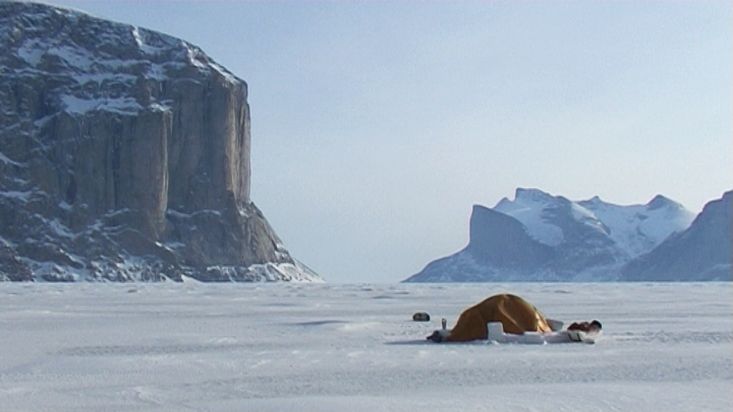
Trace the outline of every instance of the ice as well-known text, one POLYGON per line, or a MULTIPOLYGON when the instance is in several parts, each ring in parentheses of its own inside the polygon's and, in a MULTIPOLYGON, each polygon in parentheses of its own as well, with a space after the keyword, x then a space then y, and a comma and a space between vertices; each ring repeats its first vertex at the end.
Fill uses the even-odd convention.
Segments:
POLYGON ((0 237, 0 246, 9 247, 15 247, 14 243, 7 240, 1 236, 0 237))
POLYGON ((189 44, 181 40, 181 45, 185 48, 187 59, 189 63, 201 69, 206 70, 207 68, 205 60, 206 58, 201 51, 189 44))
POLYGON ((136 44, 141 51, 146 54, 151 55, 155 55, 165 50, 162 48, 156 47, 148 43, 144 40, 144 36, 139 27, 134 26, 130 28, 136 44))
POLYGON ((171 242, 166 242, 163 246, 169 249, 174 249, 181 248, 185 247, 185 244, 181 242, 169 241, 171 242))
POLYGON ((58 237, 73 238, 74 234, 70 231, 68 227, 63 224, 57 219, 46 219, 38 215, 45 223, 47 227, 49 227, 58 237))
POLYGON ((184 283, 132 284, 0 284, 0 348, 0 410, 83 410, 332 411, 518 410, 523 411, 727 411, 733 401, 733 318, 732 283, 470 284, 233 284, 202 284, 189 279, 184 283), (451 328, 462 309, 500 291, 522 295, 549 316, 566 322, 597 319, 604 323, 604 336, 594 345, 579 344, 547 345, 492 344, 481 342, 466 344, 433 344, 423 339, 447 317, 451 328), (412 322, 412 313, 427 310, 433 322, 412 322))
POLYGON ((137 45, 137 46, 142 48, 144 44, 141 37, 139 32, 139 28, 135 26, 133 26, 131 31, 134 39, 137 45))
POLYGON ((273 263, 260 264, 250 265, 248 268, 252 273, 254 277, 271 281, 282 280, 300 282, 298 281, 313 282, 322 282, 322 279, 314 272, 299 262, 292 263, 281 263, 277 264, 273 263))
POLYGON ((607 233, 606 229, 602 223, 598 219, 594 213, 582 206, 574 202, 570 203, 572 213, 574 218, 579 221, 584 223, 599 232, 607 233))
POLYGON ((26 203, 28 202, 35 192, 36 191, 0 191, 0 196, 17 200, 26 203))
POLYGON ((37 40, 28 40, 19 48, 17 52, 18 56, 24 60, 29 64, 34 67, 38 65, 42 59, 47 47, 44 43, 37 40))
POLYGON ((182 219, 192 218, 194 216, 198 214, 210 214, 216 216, 221 216, 221 212, 217 210, 213 209, 201 209, 189 214, 178 211, 174 209, 169 208, 166 212, 167 215, 177 218, 182 219))
POLYGON ((107 82, 134 83, 137 79, 137 77, 132 75, 124 74, 120 73, 102 72, 92 73, 76 74, 72 76, 77 83, 81 84, 85 84, 88 82, 102 83, 107 82))
MULTIPOLYGON (((165 66, 158 64, 151 64, 146 75, 149 78, 159 80, 164 80, 168 78, 167 74, 167 70, 165 66)), ((173 68, 180 67, 168 62, 168 66, 173 68)))
POLYGON ((87 71, 91 68, 95 61, 95 56, 86 50, 81 48, 62 45, 57 45, 47 50, 46 54, 57 56, 66 62, 69 67, 79 70, 87 71))
POLYGON ((62 100, 67 112, 81 114, 91 111, 97 110, 104 111, 110 111, 125 114, 134 114, 143 109, 135 99, 131 97, 109 98, 87 99, 81 98, 71 95, 63 95, 62 100))
POLYGON ((229 83, 238 83, 239 81, 238 79, 227 70, 218 64, 214 62, 209 63, 213 69, 218 73, 224 77, 229 83))
POLYGON ((153 103, 149 105, 148 108, 149 109, 153 111, 170 111, 173 109, 169 106, 167 106, 157 103, 153 103))
POLYGON ((7 157, 4 153, 0 152, 0 161, 6 164, 13 165, 13 166, 22 167, 23 165, 7 157))

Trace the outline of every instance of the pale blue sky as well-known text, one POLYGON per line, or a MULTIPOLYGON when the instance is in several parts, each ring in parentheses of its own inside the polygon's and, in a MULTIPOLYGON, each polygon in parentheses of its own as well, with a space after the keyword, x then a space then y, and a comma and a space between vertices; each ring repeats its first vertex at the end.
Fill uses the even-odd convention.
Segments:
POLYGON ((492 206, 503 196, 512 197, 516 186, 538 188, 573 199, 600 198, 619 204, 645 203, 659 192, 698 212, 704 203, 733 188, 733 3, 729 1, 400 2, 74 1, 58 0, 50 3, 76 8, 101 17, 158 30, 192 42, 249 84, 252 119, 253 197, 294 255, 333 282, 397 282, 422 269, 428 261, 457 251, 466 244, 471 206, 476 203, 492 206))

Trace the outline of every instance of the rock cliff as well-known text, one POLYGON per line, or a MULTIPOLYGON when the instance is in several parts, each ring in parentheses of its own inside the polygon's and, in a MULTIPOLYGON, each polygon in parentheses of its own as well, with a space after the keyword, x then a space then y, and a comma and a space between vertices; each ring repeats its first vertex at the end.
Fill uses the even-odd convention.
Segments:
POLYGON ((161 33, 100 19, 78 12, 40 4, 8 2, 0 5, 0 279, 9 280, 180 280, 187 276, 205 281, 320 280, 316 274, 292 258, 250 197, 250 122, 246 83, 209 58, 196 46, 161 33))

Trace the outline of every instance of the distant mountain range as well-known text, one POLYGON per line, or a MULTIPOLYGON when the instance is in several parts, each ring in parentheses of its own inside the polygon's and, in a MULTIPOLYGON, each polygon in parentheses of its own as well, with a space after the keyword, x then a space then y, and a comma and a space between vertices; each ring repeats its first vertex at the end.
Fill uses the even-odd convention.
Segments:
POLYGON ((732 192, 726 192, 722 199, 708 203, 697 218, 680 204, 659 194, 645 205, 621 206, 606 202, 597 197, 583 201, 573 201, 561 196, 554 196, 540 190, 519 188, 513 200, 503 199, 493 208, 475 205, 471 216, 469 245, 457 253, 431 262, 420 272, 408 278, 405 282, 554 281, 731 280, 731 210, 732 192))

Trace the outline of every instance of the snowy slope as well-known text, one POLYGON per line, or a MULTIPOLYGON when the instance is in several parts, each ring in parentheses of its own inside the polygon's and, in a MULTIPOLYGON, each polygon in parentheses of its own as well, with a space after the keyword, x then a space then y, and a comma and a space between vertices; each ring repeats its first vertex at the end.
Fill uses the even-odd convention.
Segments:
POLYGON ((659 195, 645 205, 638 205, 622 206, 605 202, 597 197, 577 203, 595 216, 609 229, 609 235, 617 245, 629 255, 634 257, 650 251, 675 232, 681 232, 687 228, 696 216, 681 205, 663 196, 659 195))
POLYGON ((562 243, 564 240, 562 229, 550 221, 549 213, 556 201, 556 198, 544 192, 534 189, 527 189, 517 188, 514 202, 504 197, 493 209, 513 217, 521 222, 525 226, 527 231, 534 239, 550 246, 556 246, 562 243))
POLYGON ((4 411, 320 411, 552 411, 727 411, 733 403, 733 308, 731 283, 641 284, 597 284, 365 285, 213 284, 187 283, 179 284, 150 284, 0 285, 0 348, 0 408, 4 411), (522 295, 547 315, 566 321, 597 319, 604 323, 604 336, 596 345, 572 344, 545 345, 431 344, 424 339, 446 317, 451 328, 462 309, 500 291, 522 295), (413 312, 427 310, 434 318, 425 324, 411 321, 413 312))

